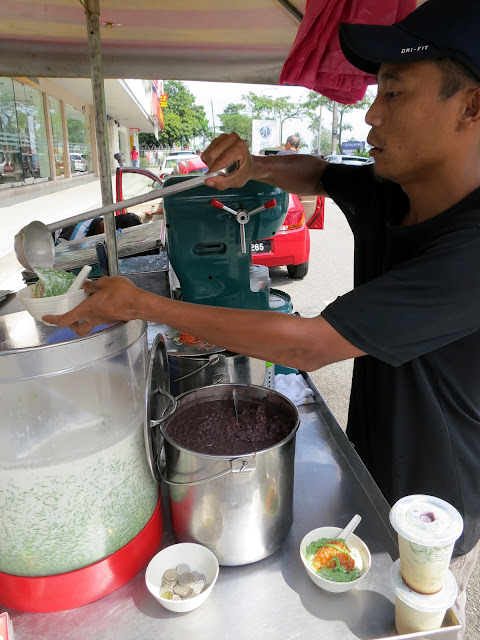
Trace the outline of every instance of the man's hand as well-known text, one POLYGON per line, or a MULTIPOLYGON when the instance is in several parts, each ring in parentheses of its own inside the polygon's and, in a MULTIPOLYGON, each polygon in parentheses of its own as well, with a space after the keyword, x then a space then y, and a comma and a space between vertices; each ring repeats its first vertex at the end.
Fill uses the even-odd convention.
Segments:
POLYGON ((47 315, 42 318, 47 322, 64 327, 68 327, 81 336, 88 334, 95 326, 134 319, 138 317, 136 310, 139 299, 145 292, 135 286, 127 279, 123 277, 104 277, 95 282, 86 281, 83 287, 86 292, 90 294, 88 298, 74 309, 62 315, 47 315))
POLYGON ((245 183, 254 178, 254 169, 253 160, 245 141, 241 139, 235 132, 230 134, 222 134, 212 142, 209 146, 202 154, 202 159, 208 166, 210 172, 218 171, 235 162, 238 162, 238 168, 236 172, 227 177, 222 177, 208 178, 205 183, 207 186, 214 187, 219 190, 223 190, 234 187, 242 187, 245 183))

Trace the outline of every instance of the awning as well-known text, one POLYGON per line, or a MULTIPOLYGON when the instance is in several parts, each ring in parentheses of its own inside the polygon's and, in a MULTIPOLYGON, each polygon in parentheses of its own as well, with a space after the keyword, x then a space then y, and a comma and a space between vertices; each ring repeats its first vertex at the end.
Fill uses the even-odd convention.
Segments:
MULTIPOLYGON (((277 84, 281 70, 296 35, 305 7, 305 0, 243 0, 229 3, 224 0, 169 0, 100 0, 100 21, 102 28, 103 69, 105 78, 146 78, 263 83, 277 84)), ((90 77, 84 7, 79 0, 3 0, 0 12, 0 76, 62 77, 67 78, 90 77)))

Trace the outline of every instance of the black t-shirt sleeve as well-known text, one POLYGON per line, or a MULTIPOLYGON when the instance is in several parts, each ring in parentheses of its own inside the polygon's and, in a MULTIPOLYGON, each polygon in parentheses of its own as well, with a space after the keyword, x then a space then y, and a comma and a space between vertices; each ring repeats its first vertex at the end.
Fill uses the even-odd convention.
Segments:
POLYGON ((447 234, 435 240, 420 254, 404 262, 380 276, 338 298, 323 311, 322 316, 347 340, 366 353, 392 365, 397 366, 437 349, 474 332, 480 328, 480 229, 469 228, 447 234))
POLYGON ((360 211, 366 211, 371 200, 375 181, 373 169, 373 165, 360 166, 356 166, 336 164, 329 164, 325 169, 322 178, 322 185, 326 193, 343 211, 351 227, 354 227, 356 219, 361 214, 360 211))

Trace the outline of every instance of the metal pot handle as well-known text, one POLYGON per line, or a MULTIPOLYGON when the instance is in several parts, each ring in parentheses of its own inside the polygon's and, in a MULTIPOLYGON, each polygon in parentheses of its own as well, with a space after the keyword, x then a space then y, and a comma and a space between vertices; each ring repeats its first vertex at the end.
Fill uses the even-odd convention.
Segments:
POLYGON ((170 480, 165 476, 166 462, 163 466, 163 469, 159 468, 158 470, 160 478, 167 484, 174 486, 197 486, 224 476, 230 473, 245 473, 255 471, 256 467, 256 459, 254 455, 253 457, 247 460, 243 459, 237 459, 229 460, 230 464, 230 468, 206 478, 194 481, 180 482, 170 480))
POLYGON ((211 354, 207 362, 196 369, 180 377, 170 380, 171 383, 179 381, 189 377, 196 374, 209 366, 215 366, 219 361, 219 354, 211 354))
POLYGON ((161 417, 158 419, 150 420, 150 427, 152 428, 160 424, 172 415, 175 411, 177 402, 175 397, 168 392, 158 386, 155 390, 155 393, 165 396, 167 400, 171 405, 163 411, 161 417))

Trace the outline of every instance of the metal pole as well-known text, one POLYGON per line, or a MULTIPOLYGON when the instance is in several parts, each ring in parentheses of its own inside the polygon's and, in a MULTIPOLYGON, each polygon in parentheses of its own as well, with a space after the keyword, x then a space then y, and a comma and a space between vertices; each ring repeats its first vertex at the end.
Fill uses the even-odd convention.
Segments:
POLYGON ((216 134, 215 121, 214 111, 213 104, 213 100, 211 100, 212 119, 213 125, 213 129, 214 135, 216 134))
POLYGON ((338 136, 338 103, 334 101, 333 108, 332 134, 332 149, 331 154, 337 154, 338 136))
MULTIPOLYGON (((85 0, 85 8, 89 55, 91 68, 91 78, 94 107, 98 162, 102 199, 102 204, 105 206, 113 203, 113 198, 107 129, 106 110, 104 87, 103 64, 101 45, 99 17, 100 13, 99 0, 85 0)), ((109 272, 111 276, 118 275, 118 254, 116 238, 115 218, 113 212, 104 216, 105 239, 107 250, 109 272)))
POLYGON ((322 104, 320 103, 319 111, 318 130, 318 142, 317 155, 321 156, 321 130, 322 110, 322 104))

